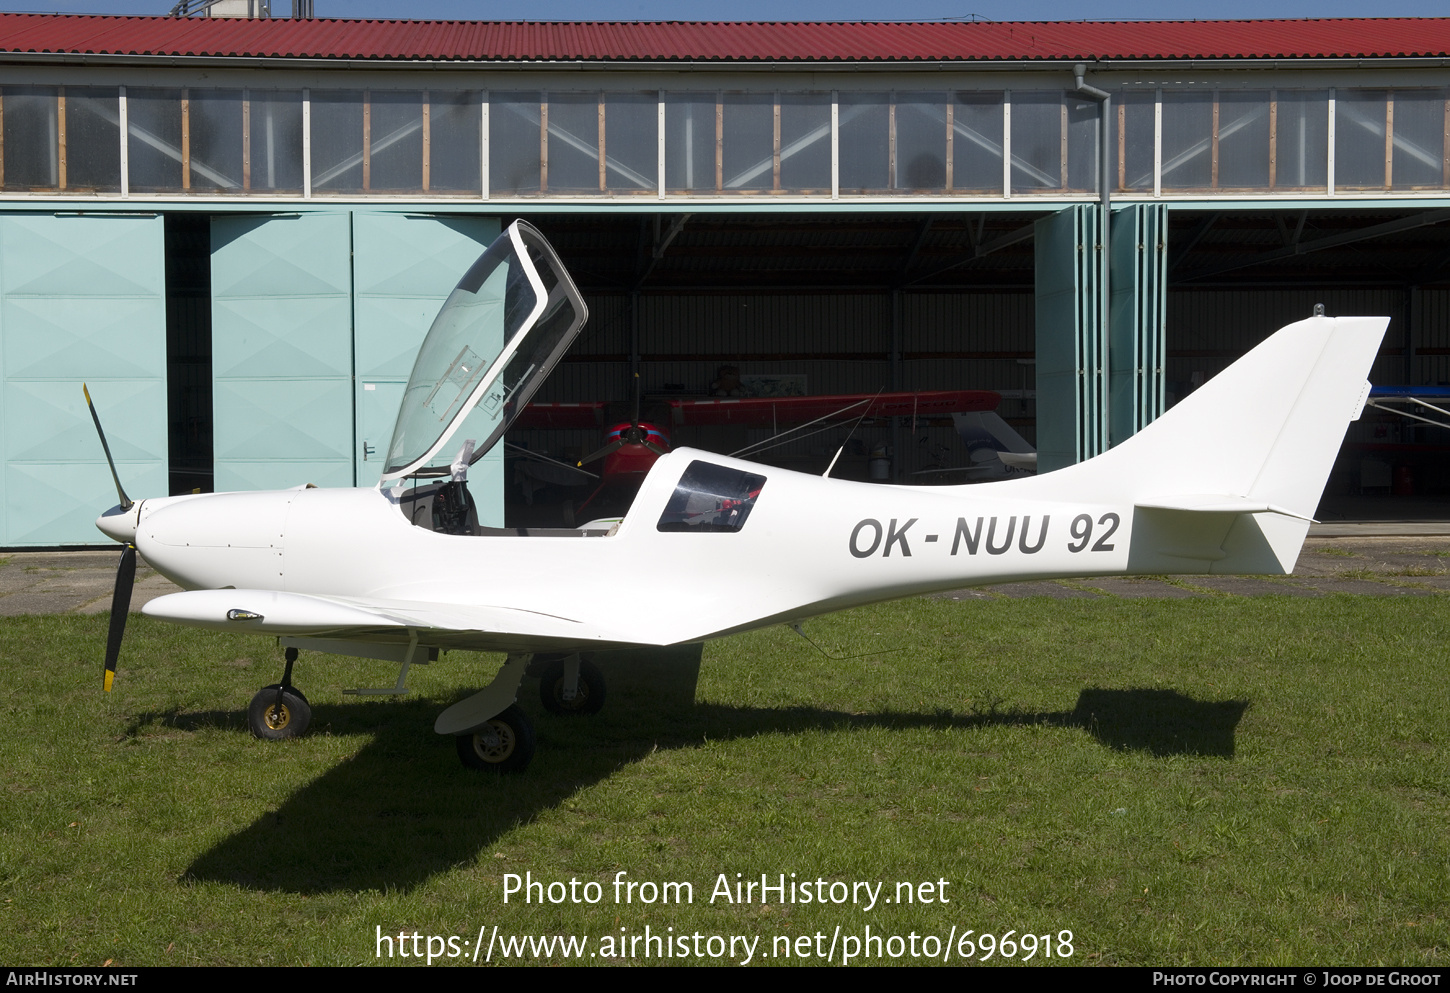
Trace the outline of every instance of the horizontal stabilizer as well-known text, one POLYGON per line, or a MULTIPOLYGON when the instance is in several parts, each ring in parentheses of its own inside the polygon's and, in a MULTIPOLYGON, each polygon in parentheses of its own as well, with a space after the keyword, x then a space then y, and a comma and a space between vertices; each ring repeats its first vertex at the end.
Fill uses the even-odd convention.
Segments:
POLYGON ((1247 514, 1260 513, 1271 513, 1315 523, 1313 519, 1281 506, 1256 499, 1238 496, 1214 494, 1195 494, 1175 497, 1163 497, 1136 501, 1136 506, 1143 509, 1211 513, 1247 514))

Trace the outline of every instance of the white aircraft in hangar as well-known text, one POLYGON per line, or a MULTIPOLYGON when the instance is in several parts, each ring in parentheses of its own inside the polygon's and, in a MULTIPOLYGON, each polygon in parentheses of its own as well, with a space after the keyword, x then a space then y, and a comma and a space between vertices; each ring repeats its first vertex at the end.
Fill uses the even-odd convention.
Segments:
POLYGON ((269 739, 303 733, 311 710, 290 679, 298 649, 395 661, 400 692, 410 664, 435 658, 439 648, 504 652, 508 658, 488 687, 441 712, 434 729, 455 738, 465 765, 498 770, 523 770, 534 752, 534 730, 514 701, 526 668, 541 674, 545 706, 560 712, 592 713, 603 699, 603 677, 580 654, 602 649, 686 644, 882 600, 965 586, 1027 580, 1139 574, 1288 573, 1294 564, 1348 423, 1360 415, 1369 389, 1366 377, 1388 319, 1315 317, 1283 328, 1130 440, 1085 463, 1030 478, 931 488, 842 482, 681 448, 657 459, 626 516, 605 531, 482 528, 466 483, 468 466, 497 443, 584 325, 587 309, 559 258, 538 231, 519 220, 488 248, 449 297, 423 342, 404 396, 381 481, 369 489, 312 488, 126 499, 97 519, 100 530, 126 545, 118 572, 105 665, 110 689, 128 609, 137 553, 185 590, 147 602, 143 614, 185 625, 274 636, 287 651, 283 681, 260 690, 248 711, 252 732, 269 739), (629 610, 620 590, 655 609, 629 610))

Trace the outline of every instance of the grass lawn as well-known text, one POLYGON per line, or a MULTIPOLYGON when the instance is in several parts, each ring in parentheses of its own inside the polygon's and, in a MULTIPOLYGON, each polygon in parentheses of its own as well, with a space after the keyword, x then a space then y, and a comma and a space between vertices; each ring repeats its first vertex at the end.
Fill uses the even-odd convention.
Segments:
MULTIPOLYGON (((0 961, 12 964, 365 964, 377 961, 378 933, 455 936, 464 954, 434 964, 468 962, 479 934, 587 937, 583 961, 653 962, 627 940, 645 933, 756 938, 755 963, 813 962, 852 936, 896 936, 870 962, 927 935, 1071 935, 1074 964, 1446 964, 1450 959, 1450 690, 1443 643, 1450 599, 1328 596, 1162 600, 911 600, 820 618, 806 629, 838 662, 779 627, 706 645, 695 708, 669 709, 616 696, 595 719, 551 718, 526 689, 520 699, 536 721, 540 751, 527 774, 502 779, 467 771, 431 725, 439 709, 489 681, 500 659, 454 652, 411 676, 405 699, 342 697, 341 687, 392 683, 388 664, 305 654, 294 677, 313 703, 313 733, 293 742, 252 740, 243 713, 255 689, 280 677, 280 653, 269 640, 193 632, 132 618, 113 694, 99 690, 106 617, 15 617, 0 622, 4 719, 0 727, 0 961), (882 884, 877 904, 709 899, 722 873, 732 886, 737 880, 882 884), (507 873, 547 882, 600 883, 598 903, 503 900, 507 873), (693 884, 693 902, 615 902, 614 880, 693 884)), ((557 947, 528 961, 572 962, 557 947)))

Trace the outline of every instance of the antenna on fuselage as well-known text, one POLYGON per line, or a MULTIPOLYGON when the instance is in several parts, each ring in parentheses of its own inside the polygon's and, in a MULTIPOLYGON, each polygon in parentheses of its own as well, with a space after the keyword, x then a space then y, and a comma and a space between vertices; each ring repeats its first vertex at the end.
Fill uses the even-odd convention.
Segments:
POLYGON ((859 425, 871 408, 875 401, 884 391, 879 389, 877 394, 872 399, 871 403, 867 405, 851 428, 828 467, 823 474, 823 478, 828 478, 836 463, 859 425))

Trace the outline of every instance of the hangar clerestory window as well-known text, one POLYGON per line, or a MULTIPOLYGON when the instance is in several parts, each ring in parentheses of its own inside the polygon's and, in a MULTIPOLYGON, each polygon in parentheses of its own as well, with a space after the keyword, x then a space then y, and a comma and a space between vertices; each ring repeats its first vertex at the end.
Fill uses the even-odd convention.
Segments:
MULTIPOLYGON (((933 78, 936 86, 883 85, 859 76, 795 83, 783 77, 739 77, 728 86, 691 88, 686 75, 653 89, 565 86, 491 90, 408 85, 261 89, 184 73, 152 73, 145 85, 79 86, 92 76, 79 70, 73 78, 0 83, 0 188, 10 194, 374 197, 511 199, 530 198, 800 198, 1089 200, 1097 194, 1097 105, 1040 76, 986 87, 997 78, 966 72, 933 78)), ((1273 77, 1213 73, 1158 83, 1100 81, 1113 95, 1108 155, 1112 183, 1119 193, 1138 196, 1235 196, 1240 193, 1403 194, 1450 190, 1450 90, 1439 86, 1399 85, 1275 88, 1273 77)))
POLYGON ((697 460, 691 463, 682 476, 657 525, 657 530, 662 532, 707 533, 734 533, 742 529, 766 481, 767 477, 703 461, 697 460))

